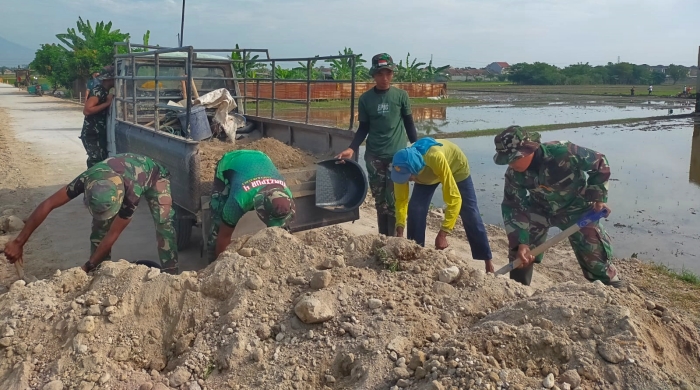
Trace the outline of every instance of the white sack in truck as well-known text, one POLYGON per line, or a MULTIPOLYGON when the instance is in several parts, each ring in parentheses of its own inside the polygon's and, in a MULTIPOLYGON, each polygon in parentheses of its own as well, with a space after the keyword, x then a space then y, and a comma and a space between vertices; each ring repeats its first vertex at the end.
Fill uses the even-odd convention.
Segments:
POLYGON ((229 141, 230 142, 234 142, 237 129, 244 125, 243 120, 239 118, 227 114, 238 106, 227 89, 221 88, 205 94, 194 100, 194 105, 202 105, 206 108, 217 108, 213 121, 221 125, 229 141))

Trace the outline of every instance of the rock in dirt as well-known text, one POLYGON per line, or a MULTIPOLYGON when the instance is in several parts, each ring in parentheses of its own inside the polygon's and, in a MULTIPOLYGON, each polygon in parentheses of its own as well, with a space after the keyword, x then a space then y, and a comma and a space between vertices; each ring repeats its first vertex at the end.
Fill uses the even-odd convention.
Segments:
POLYGON ((238 252, 238 254, 244 257, 252 257, 254 252, 253 253, 253 248, 249 248, 245 247, 247 248, 241 248, 238 252))
POLYGON ((434 380, 430 382, 421 387, 420 390, 445 390, 445 388, 441 383, 436 380, 434 380))
POLYGON ((561 375, 558 379, 558 382, 564 384, 569 384, 573 388, 577 388, 581 383, 581 378, 576 370, 568 370, 561 375))
POLYGON ((554 379, 554 375, 551 373, 544 378, 544 379, 542 383, 542 386, 547 389, 551 389, 554 385, 555 383, 554 379))
POLYGON ((298 303, 296 304, 294 309, 295 313, 301 321, 307 324, 312 324, 324 322, 334 317, 335 313, 331 306, 325 302, 324 298, 328 298, 321 295, 309 295, 300 299, 298 303))
POLYGON ((426 356, 424 352, 420 351, 416 351, 412 356, 410 361, 408 364, 408 368, 412 370, 416 370, 418 367, 422 367, 426 360, 426 356))
POLYGON ((149 382, 148 382, 141 384, 138 389, 139 390, 152 390, 153 388, 153 383, 149 382))
POLYGON ((42 390, 63 390, 64 386, 62 381, 60 380, 55 380, 45 384, 42 388, 42 390))
POLYGON ((256 274, 251 274, 246 281, 246 287, 247 287, 252 290, 257 290, 261 288, 263 284, 263 282, 261 278, 256 274))
POLYGON ((191 375, 190 371, 183 367, 179 367, 169 376, 169 385, 172 387, 178 387, 186 383, 190 379, 191 375))
POLYGON ((329 286, 331 282, 332 278, 331 272, 327 271, 321 271, 314 273, 310 281, 310 287, 313 289, 319 290, 329 286))
POLYGON ((78 323, 77 327, 77 331, 80 333, 90 333, 94 331, 96 327, 95 318, 92 316, 86 316, 78 323))
POLYGON ((411 340, 405 337, 401 336, 397 336, 390 341, 387 346, 387 350, 394 351, 398 354, 402 355, 414 344, 411 340))
POLYGON ((611 341, 607 341, 602 343, 598 346, 597 350, 601 357, 610 363, 617 364, 621 362, 625 359, 625 354, 623 349, 619 345, 611 341))
POLYGON ((446 268, 439 271, 438 275, 438 279, 439 281, 444 283, 448 283, 448 284, 453 282, 459 277, 460 271, 458 267, 455 266, 451 266, 453 267, 446 268))
POLYGON ((656 304, 652 301, 650 300, 646 300, 645 303, 646 308, 649 310, 654 310, 656 308, 656 304))
POLYGON ((7 233, 20 232, 24 226, 24 222, 19 218, 13 215, 9 216, 0 217, 0 229, 7 233))
POLYGON ((368 307, 371 309, 376 309, 381 308, 383 304, 382 300, 374 298, 368 300, 368 307))
POLYGON ((319 266, 319 268, 325 270, 335 268, 340 268, 345 267, 345 261, 343 256, 339 255, 325 259, 323 263, 319 266))

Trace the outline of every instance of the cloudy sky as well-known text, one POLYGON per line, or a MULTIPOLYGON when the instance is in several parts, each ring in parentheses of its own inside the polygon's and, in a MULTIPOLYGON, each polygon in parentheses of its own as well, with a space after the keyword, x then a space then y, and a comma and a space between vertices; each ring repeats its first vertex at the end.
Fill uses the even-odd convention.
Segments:
MULTIPOLYGON (((559 66, 580 62, 599 64, 621 60, 635 63, 692 65, 697 63, 699 39, 694 25, 700 12, 700 1, 693 0, 359 0, 187 0, 184 43, 200 48, 229 48, 238 43, 243 47, 269 48, 273 57, 330 55, 347 46, 367 59, 378 52, 389 52, 397 61, 408 52, 422 60, 433 58, 438 65, 482 67, 493 61, 520 62, 544 61, 559 66)), ((40 43, 56 42, 54 35, 74 26, 79 15, 91 21, 113 21, 114 27, 130 33, 138 43, 146 29, 151 29, 151 44, 175 46, 180 28, 181 0, 28 0, 11 7, 12 17, 4 16, 0 25, 0 36, 35 50, 40 43), (42 27, 31 21, 41 21, 42 27)))

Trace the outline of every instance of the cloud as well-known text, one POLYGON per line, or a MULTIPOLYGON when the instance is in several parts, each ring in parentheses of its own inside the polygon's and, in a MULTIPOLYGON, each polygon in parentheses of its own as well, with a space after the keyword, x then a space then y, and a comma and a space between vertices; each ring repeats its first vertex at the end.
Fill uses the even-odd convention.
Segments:
MULTIPOLYGON (((368 58, 379 52, 388 52, 396 58, 403 58, 408 52, 426 62, 432 55, 437 63, 448 63, 454 66, 484 66, 492 61, 522 62, 542 61, 562 66, 578 62, 601 64, 618 60, 640 63, 681 63, 688 65, 696 63, 698 46, 693 34, 689 34, 687 15, 700 14, 700 3, 677 0, 581 0, 575 1, 549 0, 419 0, 229 0, 191 0, 187 2, 184 38, 185 44, 203 48, 229 48, 237 43, 245 47, 269 48, 272 56, 285 57, 335 54, 344 47, 351 47, 368 58)), ((16 17, 5 19, 0 27, 0 36, 29 47, 54 40, 54 35, 74 26, 79 15, 92 21, 112 20, 115 28, 128 32, 138 42, 147 29, 151 29, 151 42, 169 46, 175 45, 180 28, 181 0, 33 0, 33 7, 17 7, 16 17), (46 27, 39 30, 24 21, 38 18, 46 22, 46 27)))

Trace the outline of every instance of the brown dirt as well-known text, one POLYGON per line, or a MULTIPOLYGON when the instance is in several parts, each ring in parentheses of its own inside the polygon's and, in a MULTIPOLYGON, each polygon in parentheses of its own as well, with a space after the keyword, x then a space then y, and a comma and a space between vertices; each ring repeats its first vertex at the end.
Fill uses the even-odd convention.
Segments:
POLYGON ((281 142, 273 138, 263 138, 252 142, 238 141, 234 144, 224 142, 217 140, 200 142, 199 147, 200 158, 202 177, 202 182, 204 183, 213 181, 214 173, 216 165, 221 157, 228 151, 245 149, 248 150, 257 150, 267 154, 278 169, 281 170, 297 168, 301 168, 312 165, 318 160, 315 157, 297 148, 292 147, 281 142))

